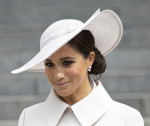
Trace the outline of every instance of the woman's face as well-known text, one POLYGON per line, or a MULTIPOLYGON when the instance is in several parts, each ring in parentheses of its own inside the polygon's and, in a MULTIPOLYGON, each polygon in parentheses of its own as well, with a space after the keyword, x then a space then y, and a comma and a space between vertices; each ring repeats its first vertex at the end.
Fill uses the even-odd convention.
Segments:
POLYGON ((44 61, 45 67, 45 72, 48 80, 51 85, 54 89, 58 95, 64 97, 72 95, 77 94, 83 89, 85 90, 86 89, 86 85, 88 82, 88 74, 87 72, 88 66, 91 66, 93 62, 93 59, 89 57, 89 58, 86 59, 80 54, 68 45, 66 44, 57 51, 54 54, 44 61))

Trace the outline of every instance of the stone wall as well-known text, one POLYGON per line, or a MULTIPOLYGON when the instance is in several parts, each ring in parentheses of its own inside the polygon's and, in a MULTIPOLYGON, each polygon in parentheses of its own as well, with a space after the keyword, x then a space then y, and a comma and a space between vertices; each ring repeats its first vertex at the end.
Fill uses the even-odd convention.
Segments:
POLYGON ((73 18, 81 20, 84 22, 99 8, 102 10, 107 9, 113 9, 120 17, 124 26, 124 34, 120 44, 113 52, 106 57, 107 65, 107 69, 101 80, 108 91, 114 99, 127 104, 139 110, 144 117, 146 126, 150 126, 150 57, 150 7, 150 0, 73 0, 51 0, 0 0, 0 71, 0 126, 15 126, 22 110, 26 107, 44 100, 50 91, 50 87, 43 73, 31 73, 27 72, 16 75, 10 74, 10 71, 23 65, 35 55, 39 51, 40 41, 40 37, 45 28, 55 21, 62 19, 73 18))

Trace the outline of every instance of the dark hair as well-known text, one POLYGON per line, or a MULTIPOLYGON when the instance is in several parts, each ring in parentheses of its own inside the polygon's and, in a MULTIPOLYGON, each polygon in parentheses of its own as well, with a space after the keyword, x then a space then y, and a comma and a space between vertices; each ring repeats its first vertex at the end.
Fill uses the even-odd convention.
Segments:
POLYGON ((100 75, 101 77, 102 73, 104 73, 106 66, 106 64, 105 59, 101 53, 95 46, 95 41, 93 36, 91 32, 87 30, 84 30, 82 31, 76 36, 71 40, 68 43, 69 45, 77 51, 86 59, 87 59, 90 53, 90 52, 94 51, 95 53, 95 58, 94 62, 92 66, 91 72, 89 72, 89 74, 100 75))

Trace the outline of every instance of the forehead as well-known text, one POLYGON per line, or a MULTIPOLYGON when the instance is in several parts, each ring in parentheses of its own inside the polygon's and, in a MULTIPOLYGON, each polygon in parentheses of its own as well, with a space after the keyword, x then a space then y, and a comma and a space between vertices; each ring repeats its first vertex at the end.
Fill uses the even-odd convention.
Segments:
POLYGON ((65 45, 58 50, 52 55, 48 58, 52 60, 54 59, 58 59, 69 56, 77 57, 81 57, 81 56, 77 51, 72 48, 67 44, 65 45))

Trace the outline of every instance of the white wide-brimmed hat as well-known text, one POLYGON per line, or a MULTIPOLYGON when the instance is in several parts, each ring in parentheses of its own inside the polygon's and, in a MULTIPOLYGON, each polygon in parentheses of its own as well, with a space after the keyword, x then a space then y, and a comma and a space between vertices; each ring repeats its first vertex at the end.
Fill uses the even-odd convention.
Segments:
POLYGON ((101 12, 100 13, 100 9, 99 9, 84 23, 78 20, 72 19, 66 19, 58 21, 49 26, 43 33, 40 40, 40 52, 27 63, 23 66, 15 70, 11 71, 11 73, 15 74, 20 73, 24 71, 41 72, 45 71, 44 70, 44 62, 42 62, 54 53, 60 48, 68 42, 83 30, 89 30, 93 34, 95 41, 95 46, 101 53, 104 56, 111 52, 118 44, 120 41, 122 37, 123 31, 123 27, 120 19, 116 13, 110 10, 105 10, 101 12))

